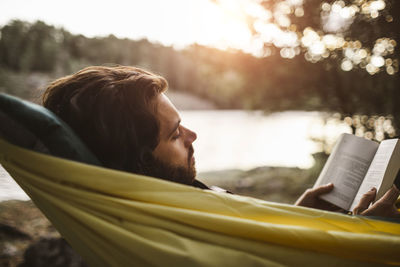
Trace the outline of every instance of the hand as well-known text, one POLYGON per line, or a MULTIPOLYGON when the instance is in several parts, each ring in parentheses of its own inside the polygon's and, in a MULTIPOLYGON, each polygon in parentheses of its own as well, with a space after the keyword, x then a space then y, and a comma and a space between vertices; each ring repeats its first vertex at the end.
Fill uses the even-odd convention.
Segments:
POLYGON ((307 189, 300 197, 296 202, 295 205, 319 209, 323 210, 334 211, 343 211, 343 210, 336 206, 326 201, 319 198, 321 195, 331 192, 335 186, 331 183, 311 189, 307 189))
POLYGON ((372 216, 389 217, 400 218, 400 212, 396 209, 395 203, 400 194, 399 188, 398 190, 394 184, 385 194, 370 207, 369 206, 374 200, 376 196, 376 188, 373 188, 369 191, 363 195, 358 205, 353 209, 353 214, 357 215, 372 216))

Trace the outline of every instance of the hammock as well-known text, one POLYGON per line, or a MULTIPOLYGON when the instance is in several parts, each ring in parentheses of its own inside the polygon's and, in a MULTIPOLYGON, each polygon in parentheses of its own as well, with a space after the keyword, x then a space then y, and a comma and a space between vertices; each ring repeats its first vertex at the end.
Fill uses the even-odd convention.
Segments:
POLYGON ((69 243, 91 266, 320 266, 367 266, 400 265, 400 225, 394 223, 264 201, 252 198, 199 189, 162 180, 128 173, 52 156, 22 148, 0 138, 0 162, 69 243))
POLYGON ((267 202, 251 198, 203 190, 147 177, 107 169, 49 156, 23 149, 0 140, 0 162, 72 246, 90 265, 97 266, 279 266, 283 265, 332 266, 358 266, 388 264, 400 264, 400 226, 397 224, 281 204, 267 202))

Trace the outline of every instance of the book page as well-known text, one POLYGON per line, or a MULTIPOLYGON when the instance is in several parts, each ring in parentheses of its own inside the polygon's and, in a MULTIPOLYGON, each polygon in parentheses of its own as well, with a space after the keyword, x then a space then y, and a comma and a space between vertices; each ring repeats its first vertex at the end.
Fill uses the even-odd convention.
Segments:
MULTIPOLYGON (((381 143, 370 166, 363 182, 360 187, 354 200, 351 206, 352 211, 356 205, 357 206, 362 196, 374 186, 377 190, 377 199, 381 197, 390 187, 393 183, 393 181, 389 181, 388 186, 387 186, 381 190, 381 186, 385 175, 387 172, 389 164, 393 154, 395 148, 398 142, 398 139, 389 139, 391 140, 386 140, 381 143)), ((399 163, 397 163, 397 168, 393 176, 394 176, 392 180, 394 180, 396 174, 397 174, 399 163)))
POLYGON ((336 144, 333 152, 330 156, 319 177, 314 187, 332 182, 335 186, 332 192, 322 196, 321 198, 346 210, 349 210, 351 205, 366 174, 370 164, 378 148, 379 144, 369 140, 349 134, 342 134, 342 135, 336 144))

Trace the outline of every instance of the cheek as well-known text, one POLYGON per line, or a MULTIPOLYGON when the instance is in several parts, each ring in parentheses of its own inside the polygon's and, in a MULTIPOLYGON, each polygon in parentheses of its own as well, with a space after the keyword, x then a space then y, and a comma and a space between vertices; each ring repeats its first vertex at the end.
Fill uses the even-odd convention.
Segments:
POLYGON ((153 153, 154 156, 164 161, 169 162, 175 164, 181 164, 185 162, 186 162, 188 153, 185 148, 183 142, 179 140, 175 141, 176 142, 161 143, 157 146, 153 153))

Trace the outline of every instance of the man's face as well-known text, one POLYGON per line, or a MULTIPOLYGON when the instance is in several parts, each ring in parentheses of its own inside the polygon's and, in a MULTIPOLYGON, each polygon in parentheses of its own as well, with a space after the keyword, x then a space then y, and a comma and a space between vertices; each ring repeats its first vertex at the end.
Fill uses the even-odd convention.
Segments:
POLYGON ((178 112, 174 106, 164 94, 160 94, 155 101, 157 105, 157 112, 156 116, 160 123, 160 128, 159 143, 152 153, 158 166, 161 178, 187 184, 191 184, 195 178, 196 174, 195 165, 195 160, 193 156, 194 151, 192 144, 197 138, 196 133, 193 132, 180 124, 181 119, 178 112))

